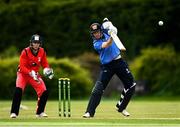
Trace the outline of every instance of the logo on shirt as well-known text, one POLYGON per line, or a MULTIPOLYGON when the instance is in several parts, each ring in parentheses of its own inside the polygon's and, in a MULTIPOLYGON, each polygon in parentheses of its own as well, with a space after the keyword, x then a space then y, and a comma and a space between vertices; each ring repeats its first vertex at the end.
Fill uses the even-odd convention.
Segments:
POLYGON ((38 56, 38 62, 42 61, 41 60, 40 56, 39 58, 38 56))
POLYGON ((36 66, 37 65, 34 61, 33 63, 32 61, 31 66, 36 66))
POLYGON ((107 71, 108 70, 104 70, 102 71, 106 73, 107 71))
POLYGON ((129 73, 130 73, 129 69, 127 68, 126 67, 126 72, 129 73))

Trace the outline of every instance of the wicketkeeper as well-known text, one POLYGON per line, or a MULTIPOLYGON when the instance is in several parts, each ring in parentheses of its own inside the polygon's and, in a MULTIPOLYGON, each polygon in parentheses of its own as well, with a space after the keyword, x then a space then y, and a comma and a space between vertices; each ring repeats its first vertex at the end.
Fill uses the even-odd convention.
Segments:
POLYGON ((117 111, 121 113, 125 116, 129 116, 130 115, 126 110, 126 108, 135 90, 135 86, 136 84, 126 62, 122 59, 121 54, 121 50, 117 47, 112 38, 111 36, 110 36, 113 31, 116 35, 117 33, 117 28, 110 23, 109 22, 110 26, 106 26, 105 30, 99 23, 94 23, 90 25, 90 34, 93 40, 93 44, 94 48, 98 53, 100 57, 101 65, 101 69, 98 80, 96 82, 92 91, 87 108, 85 114, 82 116, 85 118, 89 118, 94 116, 95 115, 95 111, 100 102, 103 92, 104 91, 113 75, 115 74, 120 78, 124 85, 124 88, 121 94, 120 100, 117 103, 116 108, 117 106, 117 111))
POLYGON ((38 72, 41 66, 43 67, 43 71, 44 75, 50 79, 52 79, 54 75, 53 72, 52 68, 50 68, 46 57, 46 53, 44 49, 40 46, 42 46, 42 37, 36 34, 32 36, 30 40, 30 46, 22 50, 20 57, 20 62, 18 67, 16 83, 16 86, 13 98, 11 110, 10 118, 15 118, 18 116, 19 112, 20 105, 23 92, 27 84, 30 84, 35 90, 37 94, 38 98, 37 108, 36 115, 38 117, 47 117, 47 115, 44 111, 48 96, 48 92, 46 88, 45 84, 41 77, 41 76, 38 72))

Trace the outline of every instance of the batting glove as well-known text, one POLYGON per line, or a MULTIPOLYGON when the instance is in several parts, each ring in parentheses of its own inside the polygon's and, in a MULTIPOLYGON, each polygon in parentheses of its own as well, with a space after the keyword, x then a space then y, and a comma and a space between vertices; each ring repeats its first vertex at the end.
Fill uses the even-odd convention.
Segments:
POLYGON ((117 34, 117 28, 114 26, 113 26, 112 22, 108 21, 107 21, 102 24, 103 28, 104 29, 108 30, 108 34, 111 35, 112 33, 117 34))
POLYGON ((108 31, 108 34, 111 35, 113 33, 117 35, 117 28, 113 26, 111 26, 108 31))
POLYGON ((104 22, 102 25, 103 29, 108 29, 113 26, 112 22, 108 21, 104 22))

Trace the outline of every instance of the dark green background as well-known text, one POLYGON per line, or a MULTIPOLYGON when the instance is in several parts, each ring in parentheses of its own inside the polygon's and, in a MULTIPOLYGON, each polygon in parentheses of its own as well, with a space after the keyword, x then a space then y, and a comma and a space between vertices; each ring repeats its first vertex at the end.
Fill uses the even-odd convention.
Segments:
MULTIPOLYGON (((18 56, 23 48, 29 45, 29 40, 32 34, 39 33, 43 38, 43 47, 47 50, 47 54, 54 60, 50 61, 56 73, 56 78, 51 82, 47 80, 47 85, 52 92, 52 98, 57 97, 57 89, 56 85, 58 77, 63 76, 72 76, 74 85, 74 97, 85 97, 82 95, 89 95, 93 86, 92 82, 96 80, 98 72, 99 62, 96 55, 90 54, 94 52, 92 42, 89 32, 89 25, 95 21, 102 22, 104 17, 108 17, 118 29, 118 35, 127 49, 123 56, 129 63, 136 80, 144 82, 144 86, 148 89, 144 92, 148 95, 159 95, 170 96, 179 95, 180 87, 178 78, 180 77, 180 70, 179 66, 180 62, 179 54, 180 46, 179 42, 180 28, 180 0, 86 0, 15 0, 0 0, 0 68, 2 75, 0 78, 1 89, 0 90, 1 95, 0 98, 12 98, 8 95, 7 97, 3 97, 4 93, 8 93, 11 94, 15 85, 16 72, 16 68, 18 64, 18 56), (58 63, 63 57, 67 57, 69 61, 62 64, 58 63), (158 25, 159 20, 164 22, 163 26, 158 25), (73 66, 69 66, 69 63, 78 67, 75 71, 73 66), (72 74, 71 70, 75 72, 72 74)), ((27 98, 32 91, 32 90, 29 91, 27 98)))

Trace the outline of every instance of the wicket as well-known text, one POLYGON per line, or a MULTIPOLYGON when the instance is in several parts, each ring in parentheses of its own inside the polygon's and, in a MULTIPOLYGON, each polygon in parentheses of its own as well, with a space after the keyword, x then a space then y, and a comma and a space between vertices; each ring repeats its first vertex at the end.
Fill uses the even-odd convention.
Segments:
POLYGON ((66 116, 70 117, 71 116, 71 112, 70 97, 70 79, 68 78, 59 78, 58 84, 59 92, 58 91, 59 95, 59 116, 62 116, 62 105, 63 107, 63 116, 66 117, 66 116), (62 103, 62 98, 63 100, 63 106, 62 103), (67 103, 67 107, 66 105, 67 103))

